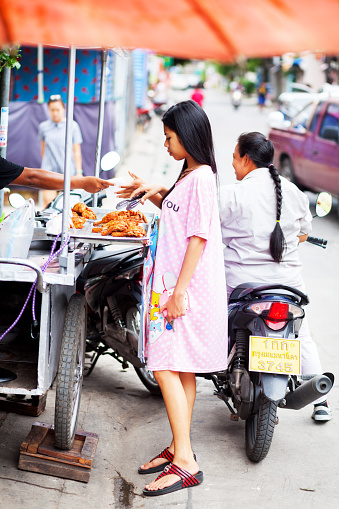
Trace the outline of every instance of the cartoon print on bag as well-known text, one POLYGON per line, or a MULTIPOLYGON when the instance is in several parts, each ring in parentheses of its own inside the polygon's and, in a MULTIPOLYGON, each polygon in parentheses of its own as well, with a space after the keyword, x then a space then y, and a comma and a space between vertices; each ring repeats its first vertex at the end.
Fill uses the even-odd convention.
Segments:
POLYGON ((170 272, 166 272, 165 274, 159 274, 155 279, 153 285, 151 302, 150 321, 150 329, 149 342, 154 344, 167 329, 172 330, 167 328, 167 325, 169 325, 165 319, 162 313, 159 313, 159 301, 160 297, 165 290, 176 286, 177 278, 174 273, 170 272))

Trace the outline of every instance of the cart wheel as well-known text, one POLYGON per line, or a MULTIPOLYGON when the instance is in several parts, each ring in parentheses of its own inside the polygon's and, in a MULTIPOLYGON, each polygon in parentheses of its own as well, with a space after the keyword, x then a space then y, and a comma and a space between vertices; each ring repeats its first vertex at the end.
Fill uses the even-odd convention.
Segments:
POLYGON ((72 449, 80 405, 84 364, 86 331, 86 304, 84 296, 80 294, 75 294, 71 296, 67 309, 64 326, 56 387, 55 418, 55 447, 66 450, 72 449))

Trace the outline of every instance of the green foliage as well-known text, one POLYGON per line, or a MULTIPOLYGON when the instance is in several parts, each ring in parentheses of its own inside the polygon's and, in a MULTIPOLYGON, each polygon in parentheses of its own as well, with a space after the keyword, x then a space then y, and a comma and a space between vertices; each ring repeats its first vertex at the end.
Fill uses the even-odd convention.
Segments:
POLYGON ((9 69, 14 68, 19 69, 21 66, 19 60, 21 57, 21 51, 19 46, 11 48, 4 48, 0 50, 0 73, 4 67, 11 68, 9 69))
POLYGON ((244 88, 247 95, 250 95, 254 93, 256 89, 256 84, 252 81, 247 80, 245 79, 241 79, 240 81, 244 88))
POLYGON ((262 67, 263 65, 263 59, 257 58, 251 58, 247 60, 247 70, 251 72, 257 72, 258 68, 262 67))
POLYGON ((213 65, 215 66, 216 70, 220 75, 228 77, 231 75, 232 75, 232 77, 239 67, 236 63, 228 64, 224 64, 217 62, 213 65))
POLYGON ((258 68, 262 67, 263 63, 263 59, 257 58, 251 58, 240 62, 236 62, 228 64, 224 64, 216 62, 214 65, 218 73, 231 79, 235 76, 243 75, 247 72, 257 72, 258 68))

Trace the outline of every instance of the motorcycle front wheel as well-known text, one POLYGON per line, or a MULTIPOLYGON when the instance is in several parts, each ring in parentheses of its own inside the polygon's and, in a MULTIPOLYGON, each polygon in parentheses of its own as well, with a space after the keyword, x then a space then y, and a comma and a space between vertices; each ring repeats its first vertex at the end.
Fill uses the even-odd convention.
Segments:
POLYGON ((85 352, 86 328, 86 302, 84 296, 80 294, 75 294, 71 296, 66 312, 56 386, 55 415, 55 446, 60 449, 65 450, 71 449, 73 445, 80 406, 83 376, 85 352))
MULTIPOLYGON (((161 391, 159 386, 155 379, 152 371, 148 370, 146 365, 142 368, 138 368, 134 366, 136 373, 140 380, 147 389, 153 394, 159 396, 161 395, 161 391)), ((140 313, 138 309, 134 306, 127 310, 125 320, 126 318, 126 324, 128 329, 132 330, 138 336, 140 332, 140 313)))
POLYGON ((154 395, 161 396, 161 391, 159 386, 154 377, 153 372, 148 370, 146 365, 145 367, 141 368, 134 367, 135 370, 139 378, 145 387, 154 395))
POLYGON ((246 449, 246 453, 249 459, 254 462, 258 462, 264 459, 268 453, 272 441, 276 420, 277 408, 277 404, 269 400, 261 393, 258 412, 255 414, 251 414, 246 421, 245 428, 246 449))

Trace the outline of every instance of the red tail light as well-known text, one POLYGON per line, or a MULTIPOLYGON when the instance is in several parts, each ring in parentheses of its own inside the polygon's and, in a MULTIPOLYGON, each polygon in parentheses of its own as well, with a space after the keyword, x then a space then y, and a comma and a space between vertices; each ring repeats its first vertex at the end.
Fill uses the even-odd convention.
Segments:
POLYGON ((268 314, 265 318, 265 322, 271 329, 276 330, 282 329, 286 325, 288 317, 289 310, 289 306, 287 303, 277 302, 273 302, 270 309, 268 314))
POLYGON ((277 302, 273 302, 271 306, 270 310, 266 318, 276 321, 286 320, 288 317, 289 309, 289 305, 286 303, 277 302))

